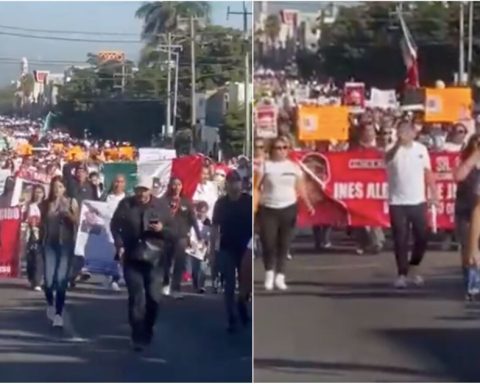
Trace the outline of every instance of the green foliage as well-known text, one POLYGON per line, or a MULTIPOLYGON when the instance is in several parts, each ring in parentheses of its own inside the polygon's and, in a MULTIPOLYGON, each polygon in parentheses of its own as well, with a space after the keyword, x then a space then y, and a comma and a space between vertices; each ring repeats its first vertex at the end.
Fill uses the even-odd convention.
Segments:
POLYGON ((245 109, 233 109, 225 115, 223 122, 219 128, 219 134, 221 142, 220 146, 224 155, 228 158, 242 154, 245 138, 245 109))
MULTIPOLYGON (((400 48, 401 30, 395 13, 395 3, 381 2, 368 2, 351 7, 341 7, 335 23, 325 26, 320 19, 322 33, 318 55, 310 55, 304 52, 299 53, 298 62, 300 71, 305 77, 317 72, 344 81, 350 78, 360 79, 372 85, 393 87, 403 82, 405 71, 400 48)), ((431 85, 438 79, 444 79, 447 83, 453 81, 453 74, 458 68, 458 32, 459 4, 450 2, 447 7, 443 2, 404 3, 406 22, 418 47, 420 80, 424 85, 431 85)), ((480 75, 480 42, 475 38, 473 73, 480 75)), ((480 9, 476 3, 477 10, 477 21, 480 9)), ((474 29, 479 27, 474 25, 474 29)))
POLYGON ((16 100, 16 95, 15 97, 16 89, 15 85, 10 85, 0 89, 0 114, 11 114, 13 111, 16 100))

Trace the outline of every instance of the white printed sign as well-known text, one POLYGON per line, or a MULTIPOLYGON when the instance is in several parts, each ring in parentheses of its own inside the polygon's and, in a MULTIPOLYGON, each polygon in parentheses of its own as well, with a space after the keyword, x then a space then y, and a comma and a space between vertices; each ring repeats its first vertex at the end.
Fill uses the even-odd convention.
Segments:
POLYGON ((396 96, 395 90, 382 90, 375 88, 371 89, 370 99, 367 105, 372 108, 389 109, 396 109, 398 105, 397 101, 396 96))
POLYGON ((176 158, 176 153, 175 149, 153 148, 139 148, 138 153, 139 151, 139 156, 138 163, 148 163, 163 160, 171 160, 176 158))
POLYGON ((11 174, 10 170, 7 170, 3 169, 5 170, 0 170, 0 194, 3 194, 5 185, 7 179, 11 174))

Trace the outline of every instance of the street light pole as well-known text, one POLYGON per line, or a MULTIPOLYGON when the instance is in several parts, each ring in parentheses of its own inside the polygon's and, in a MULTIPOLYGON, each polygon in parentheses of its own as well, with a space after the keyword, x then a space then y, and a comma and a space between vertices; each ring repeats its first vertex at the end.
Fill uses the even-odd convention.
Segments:
POLYGON ((469 8, 468 35, 468 43, 467 64, 468 80, 470 84, 473 81, 472 76, 473 53, 473 30, 474 8, 474 2, 470 0, 469 4, 469 8))
POLYGON ((192 149, 197 150, 198 145, 197 141, 197 137, 196 110, 196 74, 195 67, 196 63, 195 52, 195 20, 193 16, 190 16, 190 29, 191 65, 191 114, 192 136, 192 149))
POLYGON ((459 63, 458 84, 460 85, 464 84, 464 70, 465 72, 464 65, 465 64, 464 53, 464 4, 462 0, 459 5, 460 5, 459 12, 460 12, 459 17, 459 63))
MULTIPOLYGON (((166 115, 166 119, 165 136, 168 135, 169 130, 171 125, 171 33, 167 33, 167 90, 167 96, 166 115)), ((173 133, 172 137, 173 147, 175 140, 175 136, 173 133)))

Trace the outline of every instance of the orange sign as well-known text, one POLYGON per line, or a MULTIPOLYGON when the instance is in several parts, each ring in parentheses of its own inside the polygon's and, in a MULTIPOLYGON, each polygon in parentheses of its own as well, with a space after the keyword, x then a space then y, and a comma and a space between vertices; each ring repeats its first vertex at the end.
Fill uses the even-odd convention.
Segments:
POLYGON ((81 161, 85 160, 86 156, 82 149, 80 147, 76 146, 75 146, 68 151, 67 155, 67 159, 70 161, 81 161))
POLYGON ((432 123, 452 123, 471 118, 472 106, 472 90, 469 88, 426 88, 425 109, 425 122, 432 123))
POLYGON ((298 118, 297 122, 298 130, 298 138, 302 141, 326 141, 337 140, 341 141, 348 140, 349 124, 349 108, 346 106, 334 106, 324 105, 320 106, 314 105, 300 105, 298 108, 298 118))

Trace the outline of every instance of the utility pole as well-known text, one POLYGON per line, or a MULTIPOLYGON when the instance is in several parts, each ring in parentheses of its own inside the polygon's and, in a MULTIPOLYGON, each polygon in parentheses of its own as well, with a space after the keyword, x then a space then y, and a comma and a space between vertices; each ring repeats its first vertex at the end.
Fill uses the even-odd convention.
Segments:
MULTIPOLYGON (((165 130, 164 137, 167 136, 170 129, 171 123, 171 48, 172 50, 171 43, 171 35, 170 31, 167 35, 167 94, 166 117, 166 125, 165 130)), ((172 136, 173 147, 175 143, 175 133, 172 136)))
POLYGON ((235 11, 230 11, 230 7, 227 8, 227 20, 230 15, 243 15, 243 21, 245 53, 245 66, 244 95, 245 117, 245 135, 244 152, 247 156, 251 156, 251 135, 252 137, 251 128, 250 96, 250 88, 251 78, 249 73, 250 71, 250 55, 251 47, 249 43, 248 22, 248 16, 253 14, 247 8, 246 1, 243 1, 243 9, 241 12, 235 11))
POLYGON ((459 63, 458 84, 460 85, 464 84, 464 74, 465 70, 464 65, 465 64, 464 53, 465 48, 464 43, 465 43, 464 38, 464 4, 462 0, 459 5, 460 5, 459 12, 460 12, 459 17, 459 63))
POLYGON ((192 149, 196 150, 198 145, 197 140, 198 137, 196 119, 196 75, 195 66, 196 62, 195 53, 195 20, 193 16, 190 16, 190 41, 191 53, 190 51, 191 59, 191 114, 192 136, 192 149))
POLYGON ((469 1, 469 10, 468 33, 468 44, 467 63, 468 83, 472 83, 473 79, 472 78, 473 51, 473 30, 474 8, 474 1, 469 1))

